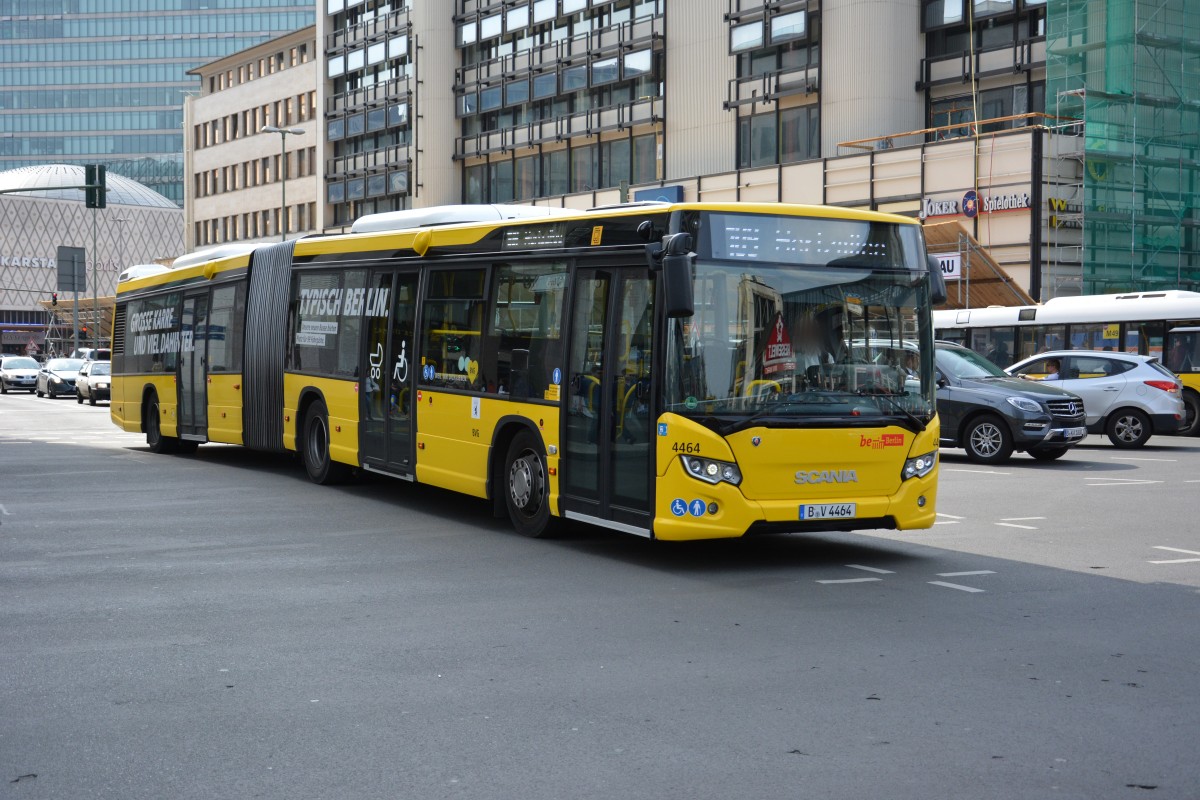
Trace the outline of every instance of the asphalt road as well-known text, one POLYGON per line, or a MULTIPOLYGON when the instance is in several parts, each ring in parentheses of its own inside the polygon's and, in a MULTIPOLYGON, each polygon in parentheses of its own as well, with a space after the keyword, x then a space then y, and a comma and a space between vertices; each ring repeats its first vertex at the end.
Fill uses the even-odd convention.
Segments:
POLYGON ((556 541, 523 540, 474 499, 382 479, 336 488, 312 487, 292 460, 206 445, 194 456, 156 456, 108 422, 107 408, 9 394, 0 402, 0 798, 850 798, 1200 798, 1199 597, 1200 582, 1200 439, 1154 438, 1143 451, 1119 451, 1098 436, 1052 465, 1019 455, 1003 467, 979 469, 954 450, 944 453, 938 525, 928 531, 781 537, 687 545, 667 545, 580 526, 556 541))

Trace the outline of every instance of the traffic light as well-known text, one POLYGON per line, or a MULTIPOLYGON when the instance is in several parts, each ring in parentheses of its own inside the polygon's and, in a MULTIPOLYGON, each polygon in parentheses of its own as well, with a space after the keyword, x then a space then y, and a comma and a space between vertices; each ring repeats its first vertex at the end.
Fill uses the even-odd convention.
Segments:
POLYGON ((52 306, 56 306, 58 303, 58 296, 57 292, 52 292, 52 306))
POLYGON ((85 168, 86 186, 85 190, 86 208, 106 208, 106 169, 104 165, 87 164, 85 168))

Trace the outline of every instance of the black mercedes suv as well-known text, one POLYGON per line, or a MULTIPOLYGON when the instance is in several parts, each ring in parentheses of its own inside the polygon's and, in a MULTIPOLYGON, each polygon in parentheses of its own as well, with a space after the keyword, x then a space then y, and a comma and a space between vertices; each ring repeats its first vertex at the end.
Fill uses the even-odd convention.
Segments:
POLYGON ((996 464, 1006 461, 1014 450, 1028 452, 1034 459, 1047 461, 1059 458, 1087 435, 1083 402, 1078 396, 1051 386, 1010 376, 986 358, 971 350, 953 343, 937 342, 935 356, 937 387, 937 406, 941 427, 941 445, 945 447, 963 447, 971 461, 984 464, 996 464))

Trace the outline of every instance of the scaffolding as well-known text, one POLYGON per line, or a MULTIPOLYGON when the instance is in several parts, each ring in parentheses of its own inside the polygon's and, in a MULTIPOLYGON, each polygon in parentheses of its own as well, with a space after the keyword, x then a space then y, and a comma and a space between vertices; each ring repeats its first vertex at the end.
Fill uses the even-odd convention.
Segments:
POLYGON ((1086 294, 1176 288, 1200 290, 1200 18, 1193 0, 1056 0, 1047 6, 1047 98, 1053 98, 1058 116, 1075 118, 1082 141, 1081 199, 1083 290, 1086 294))

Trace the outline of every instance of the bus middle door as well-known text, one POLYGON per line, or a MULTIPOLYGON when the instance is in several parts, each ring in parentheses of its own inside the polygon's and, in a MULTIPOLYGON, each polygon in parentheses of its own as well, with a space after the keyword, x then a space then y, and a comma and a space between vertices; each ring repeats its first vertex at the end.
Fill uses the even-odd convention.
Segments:
POLYGON ((360 450, 362 463, 368 469, 411 480, 415 473, 413 446, 413 419, 415 380, 413 357, 418 273, 387 271, 374 273, 368 292, 364 314, 365 335, 360 368, 360 450))
POLYGON ((179 349, 178 378, 178 431, 180 438, 201 441, 207 441, 207 339, 209 296, 206 290, 203 294, 186 295, 183 299, 179 349))

